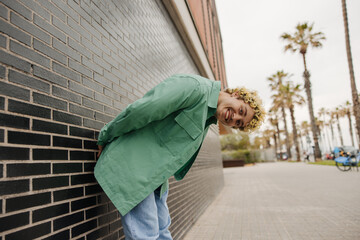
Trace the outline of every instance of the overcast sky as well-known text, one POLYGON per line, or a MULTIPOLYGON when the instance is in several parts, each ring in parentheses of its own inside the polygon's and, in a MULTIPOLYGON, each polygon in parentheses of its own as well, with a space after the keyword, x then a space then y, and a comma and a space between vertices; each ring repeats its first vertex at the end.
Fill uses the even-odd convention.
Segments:
MULTIPOLYGON (((296 24, 305 22, 314 23, 314 32, 322 31, 327 39, 323 43, 323 47, 319 49, 308 49, 307 58, 307 65, 311 75, 313 104, 316 115, 321 107, 332 109, 348 100, 352 102, 348 64, 347 60, 341 0, 254 0, 250 1, 238 0, 216 0, 217 9, 223 43, 226 70, 229 87, 244 86, 257 91, 263 100, 267 111, 272 103, 270 99, 271 93, 266 78, 280 70, 293 74, 292 81, 303 84, 302 74, 304 70, 301 54, 283 51, 285 43, 280 37, 283 32, 294 33, 296 24)), ((360 91, 360 0, 347 0, 350 37, 355 77, 358 91, 360 91)), ((298 125, 301 121, 310 120, 307 106, 296 108, 296 116, 298 125)), ((344 118, 342 122, 345 144, 350 145, 348 126, 344 118)))

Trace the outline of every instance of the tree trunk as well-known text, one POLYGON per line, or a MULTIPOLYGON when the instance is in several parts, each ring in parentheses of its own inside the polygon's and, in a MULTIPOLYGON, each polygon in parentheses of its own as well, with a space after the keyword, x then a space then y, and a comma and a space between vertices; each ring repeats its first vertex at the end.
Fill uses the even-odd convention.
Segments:
POLYGON ((284 124, 284 128, 286 140, 286 147, 288 158, 289 160, 292 156, 291 155, 290 147, 289 136, 287 126, 286 116, 285 109, 286 108, 282 107, 281 108, 284 124))
POLYGON ((349 111, 346 113, 348 118, 349 124, 350 138, 351 136, 352 146, 356 147, 355 146, 353 135, 352 123, 350 111, 349 111))
POLYGON ((330 124, 332 137, 332 143, 335 147, 336 144, 334 142, 335 138, 334 135, 334 131, 332 123, 332 119, 329 124, 330 124))
POLYGON ((341 146, 344 146, 342 133, 340 125, 339 118, 338 114, 336 114, 337 124, 339 135, 341 146))
MULTIPOLYGON (((276 126, 277 131, 279 146, 279 151, 280 149, 279 153, 280 159, 281 160, 283 159, 282 152, 282 147, 280 135, 280 131, 278 122, 277 121, 276 126)), ((277 153, 276 154, 277 156, 277 153)))
POLYGON ((291 117, 293 133, 293 138, 295 145, 296 152, 297 156, 297 161, 301 161, 300 156, 300 152, 298 140, 298 136, 297 132, 295 119, 294 114, 294 107, 293 105, 289 107, 291 117))
MULTIPOLYGON (((353 108, 355 119, 358 138, 360 138, 360 106, 358 93, 355 81, 355 77, 352 59, 350 42, 349 33, 348 22, 347 15, 346 0, 342 0, 342 6, 344 23, 345 33, 346 47, 348 63, 349 67, 350 79, 352 95, 353 103, 353 108)), ((359 144, 359 149, 360 147, 360 142, 359 144)))
POLYGON ((321 152, 319 146, 317 132, 317 128, 313 110, 312 100, 311 91, 310 74, 307 69, 306 64, 305 54, 303 54, 302 53, 305 70, 303 75, 305 84, 304 85, 306 91, 308 104, 310 119, 311 123, 311 127, 313 135, 313 138, 315 150, 314 155, 315 153, 315 159, 317 158, 321 158, 321 152))
POLYGON ((273 135, 275 148, 276 159, 278 160, 277 153, 278 146, 277 143, 277 138, 276 133, 275 131, 273 135))

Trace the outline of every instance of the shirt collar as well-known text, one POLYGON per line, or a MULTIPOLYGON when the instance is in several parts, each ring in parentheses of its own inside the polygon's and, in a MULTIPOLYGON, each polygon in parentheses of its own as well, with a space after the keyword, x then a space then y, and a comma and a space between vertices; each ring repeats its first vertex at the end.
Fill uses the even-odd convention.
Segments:
POLYGON ((221 82, 219 81, 213 81, 212 83, 212 87, 209 98, 208 102, 208 106, 212 108, 217 108, 218 98, 220 93, 221 87, 221 82))

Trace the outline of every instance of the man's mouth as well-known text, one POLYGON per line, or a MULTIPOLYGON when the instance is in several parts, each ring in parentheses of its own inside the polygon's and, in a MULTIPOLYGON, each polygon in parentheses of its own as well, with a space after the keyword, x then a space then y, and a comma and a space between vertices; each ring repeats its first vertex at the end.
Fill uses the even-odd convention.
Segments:
POLYGON ((231 112, 230 109, 228 109, 225 114, 224 118, 227 123, 230 119, 231 112))

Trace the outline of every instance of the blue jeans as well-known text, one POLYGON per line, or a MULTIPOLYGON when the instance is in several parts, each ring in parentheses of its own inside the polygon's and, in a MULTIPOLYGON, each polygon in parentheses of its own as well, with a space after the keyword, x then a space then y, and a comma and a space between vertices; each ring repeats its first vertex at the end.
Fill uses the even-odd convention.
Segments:
POLYGON ((166 202, 168 195, 168 190, 160 198, 160 188, 158 188, 129 212, 121 218, 126 240, 173 240, 170 232, 168 229, 171 223, 168 207, 166 202))

